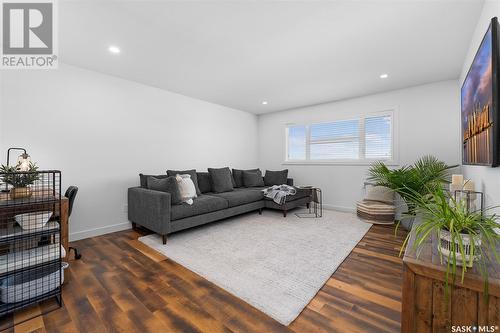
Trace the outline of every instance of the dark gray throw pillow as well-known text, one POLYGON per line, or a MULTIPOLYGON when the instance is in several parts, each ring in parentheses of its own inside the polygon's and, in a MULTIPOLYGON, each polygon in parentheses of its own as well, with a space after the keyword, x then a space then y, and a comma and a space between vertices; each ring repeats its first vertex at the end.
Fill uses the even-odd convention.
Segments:
POLYGON ((261 171, 257 170, 258 171, 243 171, 243 183, 245 187, 260 187, 265 186, 261 171))
POLYGON ((274 171, 266 170, 266 171, 264 178, 264 182, 266 186, 280 185, 287 184, 288 173, 288 169, 283 170, 279 171, 274 171))
POLYGON ((175 177, 178 173, 180 175, 184 174, 188 174, 190 175, 195 187, 197 195, 201 195, 202 191, 201 193, 198 183, 196 170, 194 169, 190 169, 192 170, 179 170, 181 171, 173 170, 167 170, 167 175, 175 177))
POLYGON ((143 188, 147 188, 147 181, 148 177, 154 177, 160 179, 166 178, 169 176, 167 175, 146 175, 141 173, 139 174, 140 178, 140 186, 143 188))
POLYGON ((197 177, 199 189, 200 189, 201 193, 206 193, 211 191, 212 187, 211 182, 211 178, 209 173, 207 172, 197 172, 197 177))
POLYGON ((210 175, 212 184, 212 191, 215 193, 219 193, 233 191, 232 177, 230 169, 227 167, 223 168, 207 168, 210 175))
POLYGON ((151 190, 160 191, 168 193, 171 195, 171 204, 176 205, 182 203, 182 199, 181 195, 176 178, 174 177, 158 178, 151 176, 147 178, 147 188, 151 190))
POLYGON ((233 173, 231 171, 231 180, 233 188, 236 188, 236 183, 234 179, 233 173))
POLYGON ((259 170, 258 168, 256 169, 243 170, 237 169, 232 169, 233 178, 234 182, 234 187, 238 188, 244 186, 243 181, 243 173, 244 171, 255 172, 259 170))

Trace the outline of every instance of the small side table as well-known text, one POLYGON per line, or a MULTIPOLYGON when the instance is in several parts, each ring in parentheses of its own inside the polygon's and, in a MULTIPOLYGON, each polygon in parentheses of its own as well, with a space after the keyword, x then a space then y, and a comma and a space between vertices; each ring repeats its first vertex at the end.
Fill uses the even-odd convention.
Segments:
POLYGON ((323 214, 322 197, 322 191, 319 187, 311 186, 296 186, 297 188, 305 190, 311 190, 311 199, 312 199, 307 212, 299 213, 294 214, 300 218, 321 218, 323 214))

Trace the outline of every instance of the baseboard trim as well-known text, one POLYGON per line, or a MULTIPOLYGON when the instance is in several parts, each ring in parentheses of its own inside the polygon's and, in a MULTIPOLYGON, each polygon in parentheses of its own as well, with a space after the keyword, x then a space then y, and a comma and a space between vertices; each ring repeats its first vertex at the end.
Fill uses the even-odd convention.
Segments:
MULTIPOLYGON (((94 237, 106 234, 124 230, 131 228, 131 223, 129 222, 122 223, 111 225, 95 228, 85 230, 71 233, 69 235, 69 241, 75 241, 87 238, 94 237)), ((328 210, 332 210, 344 212, 354 213, 356 210, 352 207, 341 206, 328 204, 323 204, 323 209, 328 210)))
POLYGON ((69 241, 74 241, 83 239, 102 235, 114 232, 125 230, 131 228, 131 223, 127 222, 111 225, 80 231, 69 234, 69 241))
POLYGON ((353 207, 342 206, 327 204, 323 204, 323 208, 326 210, 332 210, 344 212, 355 213, 356 211, 357 210, 353 207))

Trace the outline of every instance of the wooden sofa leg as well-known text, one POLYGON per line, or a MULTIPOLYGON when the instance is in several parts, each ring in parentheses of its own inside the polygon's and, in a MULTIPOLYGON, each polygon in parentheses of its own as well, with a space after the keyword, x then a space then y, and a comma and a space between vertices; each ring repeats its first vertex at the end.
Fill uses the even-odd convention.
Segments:
POLYGON ((283 217, 286 217, 287 215, 287 210, 283 210, 283 217))
POLYGON ((132 222, 132 230, 135 230, 137 228, 137 224, 134 222, 132 222))
POLYGON ((164 246, 167 242, 167 235, 162 235, 162 240, 164 246))
POLYGON ((262 216, 262 208, 259 208, 258 212, 260 216, 261 214, 262 216))

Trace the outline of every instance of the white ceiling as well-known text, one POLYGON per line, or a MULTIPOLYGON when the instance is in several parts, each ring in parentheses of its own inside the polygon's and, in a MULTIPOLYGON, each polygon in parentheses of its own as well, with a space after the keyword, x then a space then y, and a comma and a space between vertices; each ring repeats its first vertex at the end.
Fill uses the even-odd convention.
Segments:
POLYGON ((454 79, 459 76, 470 40, 484 1, 474 0, 396 0, 392 1, 366 0, 362 1, 81 1, 59 2, 59 32, 60 58, 62 62, 117 76, 215 103, 259 114, 379 92, 441 80, 454 79), (111 55, 107 49, 110 44, 121 48, 120 55, 111 55), (380 73, 388 73, 390 78, 383 80, 379 78, 380 73), (263 100, 269 101, 268 105, 261 105, 263 100))

